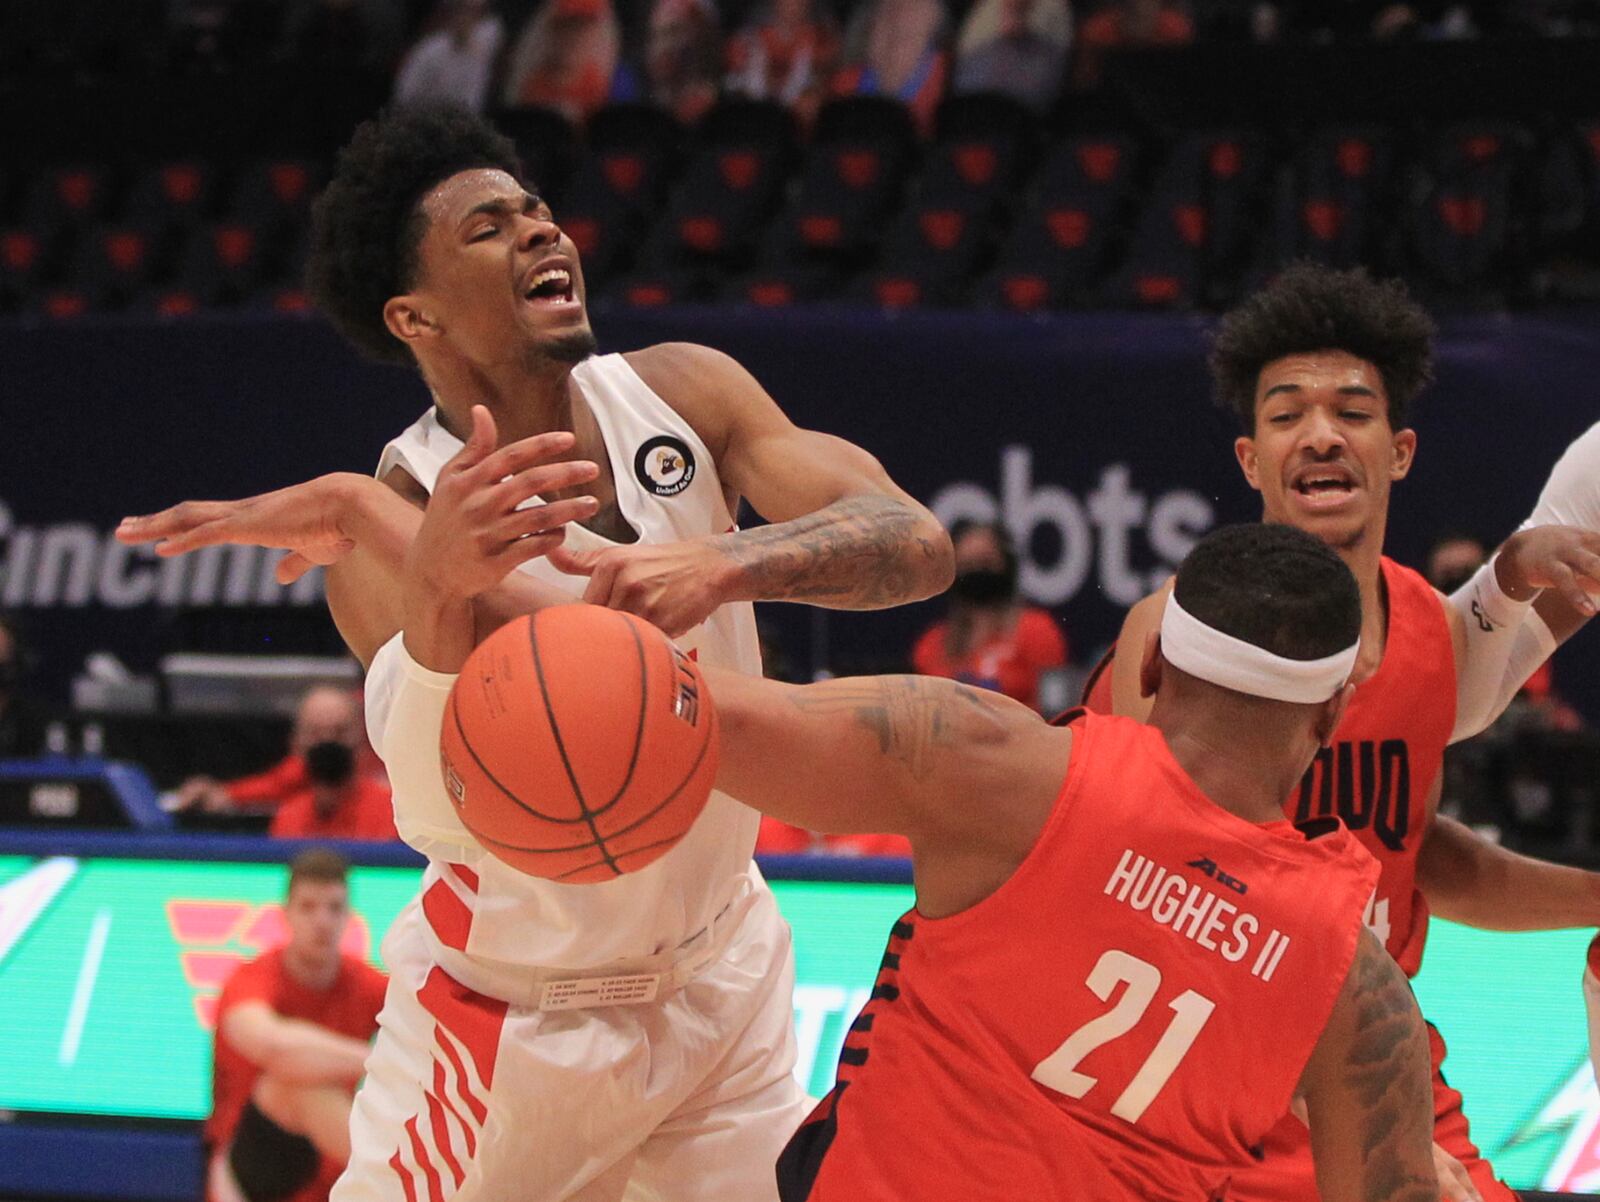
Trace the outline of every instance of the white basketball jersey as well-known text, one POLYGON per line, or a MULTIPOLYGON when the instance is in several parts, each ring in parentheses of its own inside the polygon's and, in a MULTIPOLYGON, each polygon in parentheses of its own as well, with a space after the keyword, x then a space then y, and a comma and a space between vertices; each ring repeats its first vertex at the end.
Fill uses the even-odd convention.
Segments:
MULTIPOLYGON (((459 853, 452 847, 446 863, 436 842, 407 839, 430 857, 423 894, 440 882, 469 910, 467 929, 430 931, 470 959, 481 958, 504 965, 584 968, 668 952, 701 930, 756 877, 751 860, 759 822, 758 813, 716 791, 698 820, 678 845, 645 869, 599 884, 563 885, 524 875, 478 848, 462 828, 459 853)), ((644 543, 666 543, 728 532, 734 528, 713 459, 690 425, 648 387, 620 354, 587 359, 571 376, 597 420, 609 456, 619 510, 644 543)), ((760 675, 761 665, 752 605, 731 602, 677 642, 704 664, 760 675)), ((430 410, 384 449, 378 475, 400 466, 431 492, 443 465, 463 447, 430 410)), ((405 837, 408 806, 437 822, 447 803, 438 772, 414 771, 405 780, 391 772, 397 823, 405 837)), ((523 565, 521 569, 580 598, 587 580, 561 573, 542 557, 523 565)), ((617 545, 581 526, 567 527, 567 546, 580 551, 617 545)), ((393 689, 393 681, 369 678, 369 714, 374 711, 372 690, 393 689)))

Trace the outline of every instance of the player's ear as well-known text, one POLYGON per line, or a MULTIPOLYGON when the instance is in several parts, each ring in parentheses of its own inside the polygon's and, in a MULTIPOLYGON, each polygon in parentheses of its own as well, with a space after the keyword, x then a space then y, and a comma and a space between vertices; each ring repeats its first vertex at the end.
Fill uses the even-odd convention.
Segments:
POLYGON ((1417 439, 1415 431, 1408 428, 1396 432, 1392 439, 1392 459, 1389 479, 1396 481, 1403 479, 1407 476, 1414 461, 1417 439))
POLYGON ((1248 436, 1241 436, 1235 440, 1234 447, 1236 458, 1247 481, 1251 488, 1259 492, 1260 488, 1258 473, 1258 456, 1254 439, 1248 436))
POLYGON ((420 298, 413 294, 406 294, 390 298, 385 304, 383 312, 385 323, 391 333, 409 346, 414 346, 417 342, 430 338, 436 334, 438 328, 421 304, 420 298))
POLYGON ((1160 653, 1160 633, 1158 628, 1147 633, 1141 657, 1139 675, 1141 697, 1154 697, 1161 683, 1164 661, 1160 653))
POLYGON ((1334 696, 1324 703, 1316 724, 1315 731, 1319 746, 1324 747, 1330 746, 1335 732, 1354 694, 1356 687, 1354 683, 1346 683, 1334 696))

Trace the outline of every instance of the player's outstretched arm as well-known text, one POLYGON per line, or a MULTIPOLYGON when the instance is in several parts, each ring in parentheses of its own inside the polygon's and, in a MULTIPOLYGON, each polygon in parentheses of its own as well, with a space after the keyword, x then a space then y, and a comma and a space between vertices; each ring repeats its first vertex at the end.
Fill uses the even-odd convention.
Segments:
POLYGON ((125 544, 152 543, 163 557, 226 543, 287 549, 277 571, 280 582, 288 584, 316 564, 331 565, 328 587, 330 609, 347 643, 363 664, 403 626, 407 557, 426 526, 428 541, 422 564, 450 574, 454 584, 470 585, 480 637, 514 615, 558 599, 525 577, 508 575, 516 565, 547 552, 560 541, 564 524, 593 514, 594 498, 579 497, 518 510, 526 499, 587 483, 599 469, 588 461, 558 459, 572 449, 573 437, 565 431, 537 436, 494 450, 496 431, 486 408, 474 407, 474 430, 466 446, 444 469, 427 515, 383 483, 351 473, 335 473, 267 494, 224 502, 185 502, 158 513, 124 520, 116 534, 125 544))
POLYGON ((1070 745, 1070 732, 1049 727, 1033 711, 1001 695, 942 679, 912 676, 842 678, 806 686, 791 686, 725 671, 704 670, 722 722, 720 788, 748 804, 795 825, 830 833, 874 832, 906 834, 914 840, 1030 848, 1062 784, 1070 745))
POLYGON ((1460 822, 1438 814, 1428 826, 1418 857, 1417 882, 1434 916, 1482 929, 1507 931, 1563 929, 1600 926, 1600 873, 1547 862, 1520 854, 1484 838, 1460 822))
POLYGON ((750 530, 656 546, 638 545, 582 554, 560 552, 551 558, 561 569, 591 577, 584 599, 639 614, 673 635, 681 634, 728 601, 791 600, 840 609, 879 609, 925 598, 946 590, 954 574, 954 557, 949 537, 931 513, 898 487, 872 455, 845 440, 795 426, 749 372, 728 356, 702 346, 674 342, 629 355, 629 362, 654 391, 680 412, 710 449, 731 502, 741 497, 772 524, 750 530))
POLYGON ((1306 1104, 1319 1192, 1324 1202, 1437 1202, 1442 1193, 1432 1154, 1433 1113, 1427 1040, 1422 1018, 1405 977, 1374 936, 1362 928, 1352 966, 1300 1084, 1306 1104))

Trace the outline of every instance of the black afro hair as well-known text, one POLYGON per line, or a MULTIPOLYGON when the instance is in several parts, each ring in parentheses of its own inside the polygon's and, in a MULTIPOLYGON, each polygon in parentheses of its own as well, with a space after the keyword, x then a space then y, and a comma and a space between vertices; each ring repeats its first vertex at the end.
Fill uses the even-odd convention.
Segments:
POLYGON ((1435 324, 1398 281, 1374 281, 1361 269, 1338 271, 1312 262, 1297 262, 1221 319, 1208 360, 1218 403, 1235 411, 1246 433, 1254 432, 1255 392, 1262 367, 1288 355, 1333 350, 1344 351, 1375 366, 1383 379, 1391 427, 1403 429, 1409 404, 1432 379, 1432 345, 1435 324))
POLYGON ((464 170, 495 167, 521 180, 522 170, 514 144, 475 113, 455 106, 430 105, 394 108, 359 126, 339 157, 334 176, 314 206, 307 283, 312 300, 359 350, 376 360, 410 365, 411 353, 388 331, 382 312, 388 300, 407 291, 414 284, 418 247, 426 228, 418 207, 421 198, 438 183, 464 170))

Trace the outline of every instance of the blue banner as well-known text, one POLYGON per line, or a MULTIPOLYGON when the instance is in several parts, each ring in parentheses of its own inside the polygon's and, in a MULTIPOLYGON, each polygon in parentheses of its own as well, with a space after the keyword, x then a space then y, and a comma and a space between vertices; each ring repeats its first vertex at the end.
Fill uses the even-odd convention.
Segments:
MULTIPOLYGON (((1125 607, 1155 585, 1209 525, 1260 514, 1233 460, 1234 423, 1211 405, 1204 363, 1206 323, 1189 317, 1075 314, 1029 319, 971 312, 886 315, 856 309, 748 310, 681 308, 596 314, 604 350, 624 350, 674 338, 710 344, 740 359, 798 422, 839 434, 875 452, 896 479, 945 518, 1002 516, 1023 544, 1023 585, 1061 616, 1079 660, 1113 637, 1125 607)), ((117 517, 192 497, 245 495, 334 470, 370 470, 383 443, 423 409, 428 397, 414 373, 363 363, 317 320, 261 315, 217 315, 170 322, 107 319, 65 326, 0 325, 0 372, 12 434, 0 446, 0 605, 23 616, 49 686, 58 693, 89 650, 108 648, 139 670, 175 649, 333 649, 316 579, 286 592, 272 581, 270 552, 220 550, 169 563, 117 545, 110 536, 117 517)), ((1416 406, 1417 469, 1396 491, 1388 546, 1400 560, 1418 565, 1436 534, 1459 528, 1497 541, 1526 516, 1555 457, 1599 416, 1600 333, 1591 317, 1473 317, 1444 323, 1437 382, 1416 406)), ((799 668, 893 666, 940 608, 937 601, 882 614, 816 614, 797 606, 769 606, 767 617, 799 668)), ((1600 715, 1600 644, 1580 636, 1558 664, 1558 685, 1592 715, 1600 715)))

